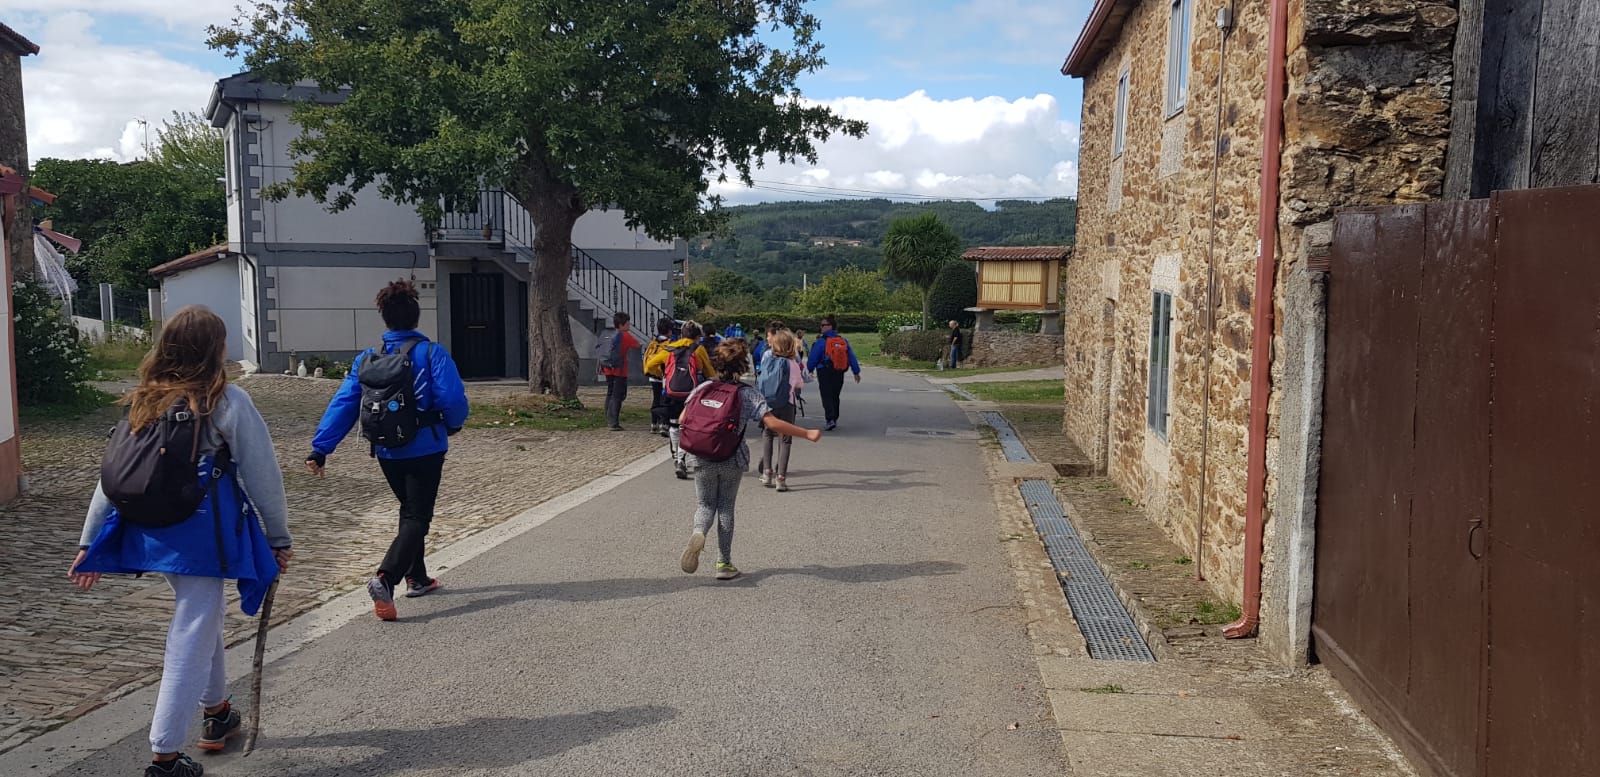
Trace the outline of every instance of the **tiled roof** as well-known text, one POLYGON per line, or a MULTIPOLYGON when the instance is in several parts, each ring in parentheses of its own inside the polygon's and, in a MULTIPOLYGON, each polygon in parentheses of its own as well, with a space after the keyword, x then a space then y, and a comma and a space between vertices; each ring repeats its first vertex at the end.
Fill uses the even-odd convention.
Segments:
POLYGON ((1065 75, 1083 78, 1112 47, 1120 35, 1123 23, 1137 5, 1139 0, 1096 0, 1083 29, 1060 71, 1065 75))
POLYGON ((222 244, 184 256, 162 264, 149 270, 149 274, 157 278, 167 277, 187 270, 205 266, 220 260, 228 254, 228 244, 222 244))
POLYGON ((40 50, 38 46, 11 28, 0 22, 0 46, 10 49, 15 53, 22 56, 33 54, 38 54, 40 50))
POLYGON ((1068 260, 1073 252, 1071 246, 1028 246, 1026 247, 979 247, 968 249, 961 258, 968 261, 1037 261, 1068 260))

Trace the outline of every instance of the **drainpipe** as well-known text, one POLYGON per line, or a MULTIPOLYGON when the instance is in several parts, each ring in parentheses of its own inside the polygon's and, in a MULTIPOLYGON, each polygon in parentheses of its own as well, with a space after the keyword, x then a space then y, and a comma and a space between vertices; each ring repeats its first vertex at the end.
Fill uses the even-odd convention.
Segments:
POLYGON ((1245 533, 1244 587, 1241 619, 1224 629, 1224 636, 1231 639, 1253 635, 1260 621, 1266 468, 1266 448, 1273 321, 1283 113, 1286 88, 1287 0, 1271 0, 1263 151, 1258 228, 1258 257, 1252 315, 1252 331, 1250 417, 1247 453, 1247 499, 1245 533))

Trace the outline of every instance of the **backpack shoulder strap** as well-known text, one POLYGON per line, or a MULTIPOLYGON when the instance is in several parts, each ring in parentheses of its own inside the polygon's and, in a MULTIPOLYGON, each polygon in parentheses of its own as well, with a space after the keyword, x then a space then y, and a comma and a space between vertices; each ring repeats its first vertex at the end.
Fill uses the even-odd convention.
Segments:
POLYGON ((405 341, 401 346, 397 353, 408 356, 419 344, 426 341, 422 338, 412 338, 405 341))

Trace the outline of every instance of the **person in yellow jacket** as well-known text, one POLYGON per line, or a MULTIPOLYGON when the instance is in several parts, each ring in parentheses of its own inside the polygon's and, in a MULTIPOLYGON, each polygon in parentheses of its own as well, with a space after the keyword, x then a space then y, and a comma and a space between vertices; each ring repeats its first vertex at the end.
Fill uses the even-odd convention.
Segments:
POLYGON ((665 350, 667 345, 672 339, 672 333, 675 323, 671 317, 661 317, 657 323, 657 333, 644 349, 643 358, 646 373, 652 393, 652 422, 651 431, 664 437, 668 437, 670 421, 666 414, 666 397, 664 393, 663 379, 665 362, 663 361, 657 371, 652 371, 648 366, 655 355, 665 350))
POLYGON ((716 373, 708 353, 702 344, 702 328, 697 322, 689 321, 684 324, 681 338, 667 343, 649 356, 645 363, 645 371, 648 376, 662 376, 664 409, 669 422, 668 436, 676 475, 679 479, 688 479, 687 460, 679 445, 680 435, 678 420, 682 413, 688 392, 705 380, 716 373), (675 386, 672 377, 664 374, 672 353, 679 349, 694 347, 692 362, 696 374, 687 377, 687 387, 675 386))

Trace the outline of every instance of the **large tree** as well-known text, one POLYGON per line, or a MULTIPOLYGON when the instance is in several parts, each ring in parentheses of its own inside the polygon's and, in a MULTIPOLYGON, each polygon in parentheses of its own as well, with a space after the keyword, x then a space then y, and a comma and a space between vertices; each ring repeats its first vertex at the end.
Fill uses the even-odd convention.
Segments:
POLYGON ((347 90, 347 99, 336 105, 297 105, 296 120, 307 130, 291 147, 297 158, 291 183, 274 195, 310 195, 338 210, 354 202, 351 193, 370 185, 392 200, 417 204, 426 218, 484 185, 505 186, 530 212, 536 229, 529 306, 529 389, 575 396, 578 364, 566 311, 572 225, 594 206, 620 207, 631 224, 660 239, 705 233, 720 224, 720 198, 708 194, 710 177, 723 182, 730 172, 746 183, 764 158, 816 161, 815 143, 838 131, 860 137, 867 127, 800 98, 796 79, 823 66, 817 21, 802 0, 274 0, 256 3, 227 28, 212 28, 211 45, 243 58, 250 68, 276 83, 316 82, 323 90, 347 90))
POLYGON ((923 294, 923 327, 929 326, 929 292, 943 266, 959 259, 962 246, 960 238, 932 212, 919 215, 898 219, 891 224, 885 235, 882 246, 883 252, 882 271, 889 276, 917 287, 923 294))

